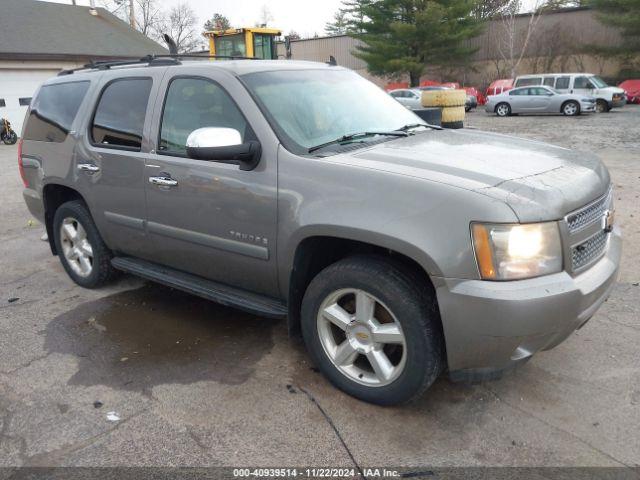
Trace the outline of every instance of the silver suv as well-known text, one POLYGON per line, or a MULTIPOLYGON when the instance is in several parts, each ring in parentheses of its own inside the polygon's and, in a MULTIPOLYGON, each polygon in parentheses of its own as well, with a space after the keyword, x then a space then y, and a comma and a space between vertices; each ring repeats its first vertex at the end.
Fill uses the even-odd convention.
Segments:
POLYGON ((102 64, 80 71, 66 72, 42 85, 29 110, 19 153, 25 200, 32 214, 46 225, 51 248, 75 283, 88 288, 100 287, 121 270, 266 317, 286 317, 291 333, 301 332, 312 359, 335 386, 365 401, 386 405, 407 401, 422 393, 445 369, 453 380, 486 380, 556 345, 589 320, 614 287, 620 261, 622 239, 614 222, 610 173, 595 156, 531 141, 469 130, 453 131, 432 127, 356 73, 331 65, 289 61, 185 61, 155 57, 134 65, 102 64))

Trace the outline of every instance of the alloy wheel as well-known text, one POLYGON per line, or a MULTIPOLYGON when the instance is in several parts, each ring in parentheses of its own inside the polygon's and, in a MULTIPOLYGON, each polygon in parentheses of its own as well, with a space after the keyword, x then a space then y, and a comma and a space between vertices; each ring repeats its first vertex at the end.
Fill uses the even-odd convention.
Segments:
POLYGON ((502 104, 497 107, 496 113, 500 116, 507 116, 509 113, 509 108, 506 104, 502 104))
POLYGON ((82 277, 88 277, 91 273, 93 269, 93 249, 87 237, 86 231, 76 218, 68 217, 63 220, 60 229, 60 241, 64 256, 72 270, 78 275, 82 277))
POLYGON ((407 355, 405 337, 400 324, 389 308, 373 295, 360 289, 340 289, 327 296, 320 306, 317 317, 317 326, 319 338, 325 353, 332 363, 343 375, 360 384, 373 387, 388 385, 398 378, 404 369, 407 355))
POLYGON ((568 103, 564 106, 563 113, 568 116, 572 116, 576 115, 578 111, 578 106, 574 103, 568 103))

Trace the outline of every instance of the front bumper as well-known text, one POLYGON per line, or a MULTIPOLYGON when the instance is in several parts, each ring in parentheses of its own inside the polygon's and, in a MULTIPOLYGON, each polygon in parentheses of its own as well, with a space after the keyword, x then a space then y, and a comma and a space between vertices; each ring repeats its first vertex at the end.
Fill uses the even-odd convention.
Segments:
POLYGON ((626 96, 622 95, 623 96, 613 98, 612 101, 608 102, 610 108, 619 108, 624 106, 627 102, 626 96))
POLYGON ((581 102, 581 112, 584 113, 591 113, 596 111, 596 106, 595 102, 581 102))
POLYGON ((525 280, 501 282, 445 278, 435 278, 435 283, 445 337, 449 372, 452 380, 476 381, 497 378, 505 371, 529 359, 536 352, 553 348, 588 321, 609 295, 617 279, 621 255, 622 243, 619 229, 615 228, 611 235, 607 249, 603 257, 587 270, 574 277, 566 272, 525 280))

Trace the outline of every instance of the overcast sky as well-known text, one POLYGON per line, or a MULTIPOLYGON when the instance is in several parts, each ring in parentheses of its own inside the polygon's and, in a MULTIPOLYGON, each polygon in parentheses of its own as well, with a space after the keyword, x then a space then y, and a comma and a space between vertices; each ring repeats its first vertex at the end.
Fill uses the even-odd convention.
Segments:
MULTIPOLYGON (((330 20, 341 4, 341 0, 202 0, 158 0, 160 5, 167 9, 174 5, 181 3, 186 3, 190 5, 199 17, 201 25, 215 13, 221 13, 229 18, 233 27, 252 26, 260 19, 262 6, 266 4, 274 20, 269 25, 283 30, 285 34, 294 29, 303 36, 313 36, 314 32, 323 35, 325 23, 330 20)), ((79 5, 89 5, 89 0, 76 0, 79 5)), ((72 0, 47 0, 70 4, 72 0)), ((96 4, 101 3, 97 0, 96 4)))
MULTIPOLYGON (((229 18, 233 27, 252 26, 260 19, 262 7, 266 4, 273 18, 269 25, 281 29, 286 34, 293 30, 305 37, 309 37, 315 34, 323 35, 326 22, 330 21, 335 13, 341 5, 341 0, 158 0, 159 4, 168 9, 180 3, 187 3, 193 8, 200 20, 200 26, 215 13, 221 13, 229 18)), ((524 0, 523 4, 524 8, 532 8, 539 0, 524 0)), ((89 5, 89 0, 76 0, 79 5, 89 5)), ((72 0, 45 0, 71 4, 72 0)), ((100 0, 96 0, 96 4, 100 5, 100 0)))

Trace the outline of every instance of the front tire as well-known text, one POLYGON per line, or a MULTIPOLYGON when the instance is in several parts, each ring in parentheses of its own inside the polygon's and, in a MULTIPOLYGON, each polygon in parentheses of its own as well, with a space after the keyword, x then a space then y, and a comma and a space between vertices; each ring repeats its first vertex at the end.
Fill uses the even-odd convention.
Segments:
POLYGON ((498 104, 495 109, 495 113, 500 117, 505 117, 510 116, 512 112, 511 108, 509 104, 504 102, 499 104, 498 104))
POLYGON ((564 103, 562 107, 562 111, 563 115, 568 116, 576 116, 580 114, 580 107, 578 103, 574 101, 568 101, 564 103))
POLYGON ((599 113, 606 113, 610 111, 609 105, 608 104, 605 100, 599 99, 596 102, 596 112, 599 113))
POLYGON ((302 331, 306 346, 314 362, 334 386, 359 399, 379 405, 393 405, 406 402, 418 397, 433 383, 443 368, 443 341, 440 321, 435 299, 421 279, 417 279, 401 265, 381 257, 369 256, 355 256, 338 262, 324 269, 313 279, 304 296, 302 306, 302 331))
POLYGON ((103 241, 85 203, 79 200, 74 200, 63 204, 56 210, 53 222, 54 239, 57 252, 63 266, 70 277, 77 284, 86 288, 97 288, 109 282, 116 275, 116 271, 111 265, 112 254, 103 241))

